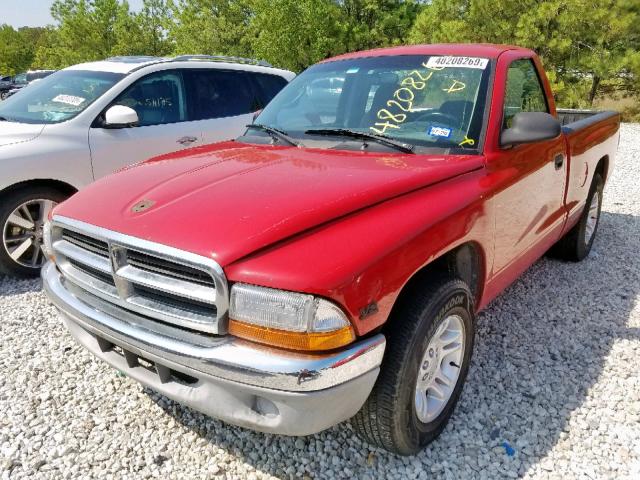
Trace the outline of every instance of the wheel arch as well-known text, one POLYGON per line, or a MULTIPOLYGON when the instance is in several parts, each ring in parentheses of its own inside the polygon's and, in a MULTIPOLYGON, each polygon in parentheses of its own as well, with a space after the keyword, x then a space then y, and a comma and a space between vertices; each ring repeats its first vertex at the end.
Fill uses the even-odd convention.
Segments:
POLYGON ((603 180, 606 184, 607 180, 609 171, 609 157, 608 155, 604 155, 598 162, 596 168, 595 167, 594 173, 599 173, 603 179, 603 180))
MULTIPOLYGON (((451 279, 458 278, 464 281, 470 289, 473 296, 474 310, 479 304, 483 291, 486 268, 486 258, 482 248, 476 241, 470 241, 461 244, 442 254, 415 272, 402 288, 396 300, 389 316, 390 321, 394 316, 394 312, 401 304, 409 299, 417 291, 427 288, 434 279, 446 278, 451 279)), ((391 322, 387 321, 384 328, 391 322)))
POLYGON ((66 195, 70 196, 76 193, 79 189, 68 183, 63 181, 52 179, 34 179, 20 182, 9 186, 0 191, 0 197, 3 197, 7 195, 26 188, 37 187, 42 187, 53 188, 66 195))

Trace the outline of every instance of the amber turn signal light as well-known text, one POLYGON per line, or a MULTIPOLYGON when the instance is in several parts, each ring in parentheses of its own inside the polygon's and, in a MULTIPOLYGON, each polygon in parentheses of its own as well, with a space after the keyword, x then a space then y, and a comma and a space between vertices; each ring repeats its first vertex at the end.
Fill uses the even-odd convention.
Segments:
POLYGON ((337 330, 326 332, 294 332, 263 327, 249 324, 231 319, 229 321, 229 333, 234 336, 259 343, 292 350, 305 351, 319 351, 330 350, 347 345, 355 340, 355 335, 351 326, 347 326, 337 330))

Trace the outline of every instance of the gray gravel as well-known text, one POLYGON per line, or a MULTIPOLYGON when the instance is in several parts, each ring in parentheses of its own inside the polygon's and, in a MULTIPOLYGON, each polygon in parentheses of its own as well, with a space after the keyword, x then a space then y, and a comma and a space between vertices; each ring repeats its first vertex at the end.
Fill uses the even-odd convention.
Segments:
POLYGON ((600 229, 591 257, 577 265, 542 259, 479 317, 477 346, 468 381, 455 415, 439 440, 414 458, 399 458, 359 442, 348 423, 311 437, 295 438, 266 435, 223 424, 157 395, 122 376, 74 344, 41 291, 39 281, 0 280, 0 478, 392 478, 512 478, 561 479, 640 478, 640 224, 640 124, 624 125, 616 170, 606 190, 600 229))

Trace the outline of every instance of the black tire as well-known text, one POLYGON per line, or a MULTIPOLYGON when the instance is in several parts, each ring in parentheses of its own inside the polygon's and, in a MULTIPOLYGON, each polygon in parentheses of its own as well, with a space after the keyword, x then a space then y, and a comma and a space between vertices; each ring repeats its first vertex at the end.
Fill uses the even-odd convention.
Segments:
POLYGON ((9 217, 19 206, 28 201, 41 199, 46 200, 50 200, 56 203, 61 202, 68 196, 55 188, 43 186, 31 186, 23 188, 12 190, 0 196, 0 272, 11 276, 28 277, 34 277, 39 275, 40 267, 33 268, 22 265, 13 260, 9 253, 9 248, 5 242, 5 233, 8 226, 8 221, 9 217))
POLYGON ((578 223, 553 246, 550 252, 552 256, 563 260, 577 262, 583 260, 590 252, 597 233, 600 217, 603 195, 604 182, 600 174, 596 173, 593 178, 592 182, 583 212, 578 223), (596 192, 598 196, 597 218, 593 232, 589 238, 587 234, 587 226, 589 219, 590 206, 596 192))
POLYGON ((432 277, 429 281, 411 289, 391 317, 386 350, 380 373, 372 392, 360 411, 353 417, 352 424, 357 434, 366 442, 400 455, 411 455, 418 452, 435 439, 442 432, 453 412, 463 387, 468 370, 473 349, 474 335, 474 316, 473 297, 467 285, 461 280, 442 277, 432 277), (451 315, 458 315, 463 319, 465 343, 459 375, 450 397, 444 408, 433 421, 424 424, 418 417, 415 404, 416 384, 427 345, 441 323, 451 315))

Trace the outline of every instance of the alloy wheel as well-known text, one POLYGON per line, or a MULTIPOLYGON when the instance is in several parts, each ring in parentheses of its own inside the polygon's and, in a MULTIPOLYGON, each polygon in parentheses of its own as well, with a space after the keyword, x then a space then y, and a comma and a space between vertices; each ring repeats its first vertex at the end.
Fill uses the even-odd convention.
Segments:
POLYGON ((600 206, 600 195, 597 189, 593 194, 587 215, 585 230, 585 244, 589 244, 595 232, 597 226, 599 214, 600 206))
POLYGON ((440 415, 450 400, 458 380, 465 350, 464 322, 459 315, 450 315, 443 320, 430 340, 420 364, 415 391, 415 409, 419 420, 424 423, 432 422, 440 415))
POLYGON ((42 249, 43 241, 43 226, 56 202, 48 199, 33 199, 19 205, 8 217, 3 228, 3 246, 11 259, 21 266, 34 269, 39 268, 44 264, 46 257, 42 249))

